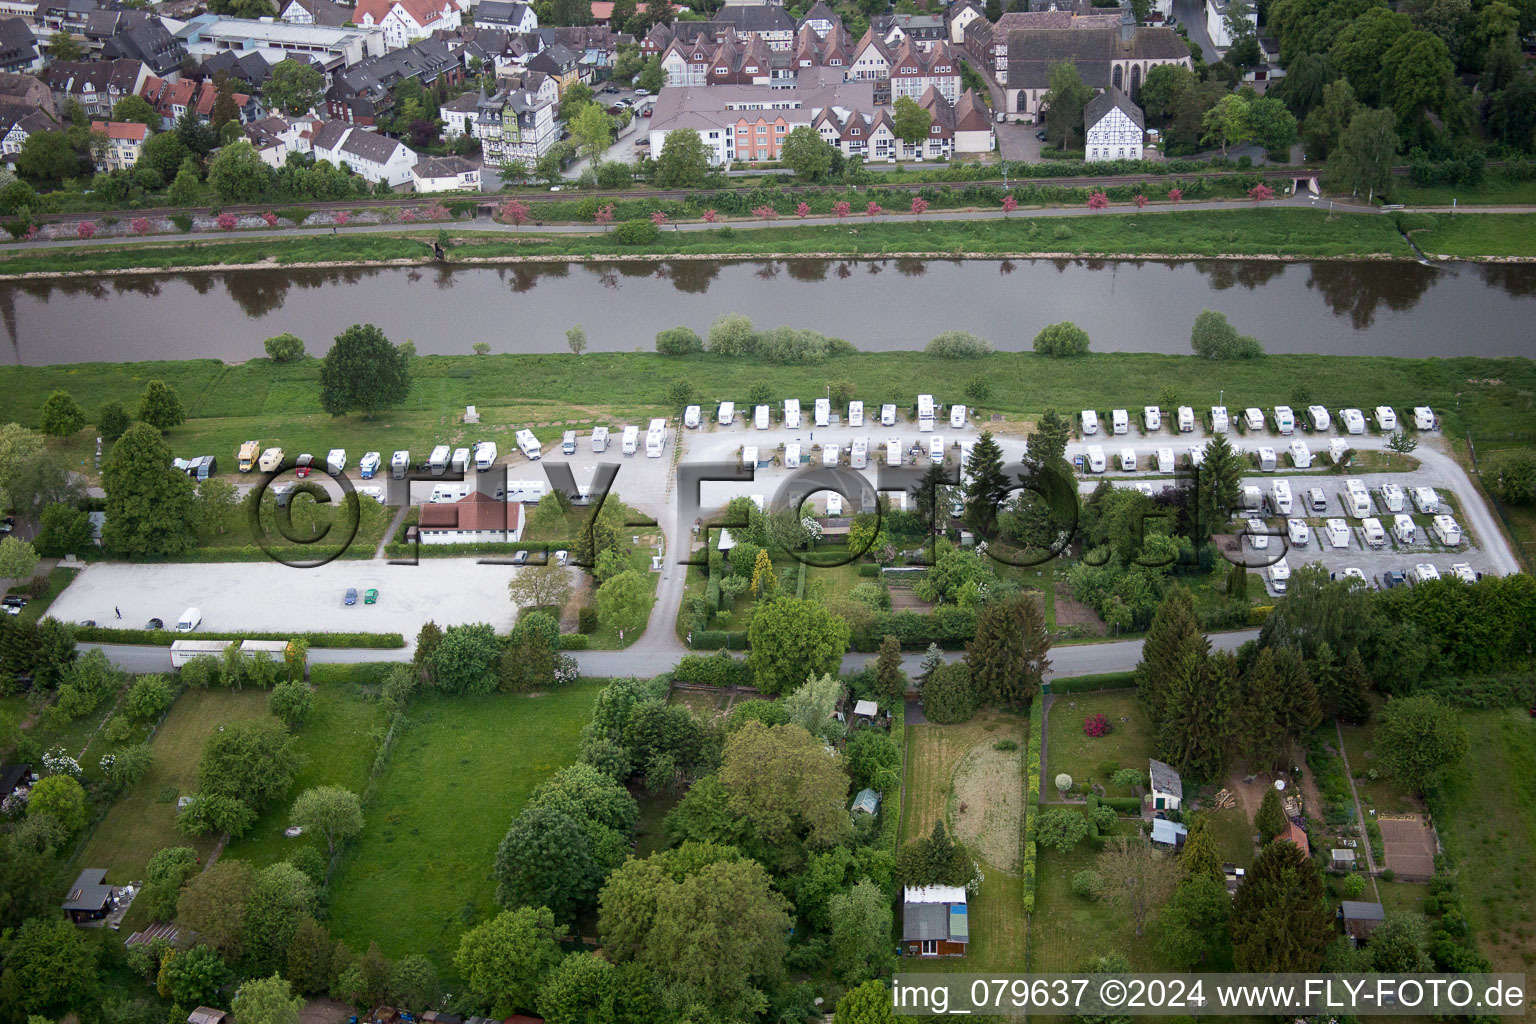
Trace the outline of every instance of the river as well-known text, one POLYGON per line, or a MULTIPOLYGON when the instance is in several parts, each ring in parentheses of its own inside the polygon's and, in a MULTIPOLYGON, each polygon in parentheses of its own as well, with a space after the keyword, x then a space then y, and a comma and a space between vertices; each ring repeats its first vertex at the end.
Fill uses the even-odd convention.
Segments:
POLYGON ((1536 265, 1457 265, 1438 269, 1405 262, 978 260, 878 260, 696 261, 516 265, 468 268, 367 268, 239 271, 0 283, 0 307, 11 363, 36 364, 213 357, 234 362, 261 355, 264 338, 291 331, 321 354, 330 338, 354 322, 376 322, 396 342, 412 339, 419 354, 468 353, 482 340, 495 352, 565 352, 565 329, 580 321, 588 332, 590 351, 651 350, 656 331, 683 324, 701 332, 723 312, 744 312, 762 327, 787 324, 841 336, 865 350, 916 349, 945 329, 968 329, 1007 351, 1025 349, 1044 324, 1071 319, 1090 333, 1094 351, 1189 352, 1189 327, 1203 306, 1225 312, 1239 331, 1259 337, 1268 352, 1421 356, 1533 354, 1531 324, 1536 321, 1536 265))

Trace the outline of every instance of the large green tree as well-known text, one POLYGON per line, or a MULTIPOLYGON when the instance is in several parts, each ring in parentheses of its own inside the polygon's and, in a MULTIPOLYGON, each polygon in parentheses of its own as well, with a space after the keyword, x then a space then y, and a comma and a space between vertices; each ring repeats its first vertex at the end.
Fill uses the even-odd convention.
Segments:
POLYGON ((338 335, 322 363, 320 378, 322 409, 336 417, 357 410, 370 417, 405 400, 410 390, 409 358, 399 347, 391 344, 379 328, 371 324, 355 324, 338 335))
POLYGON ((1362 109, 1352 115, 1339 136, 1337 147, 1329 156, 1325 171, 1328 177, 1340 187, 1350 189, 1352 193, 1385 191, 1391 182, 1391 168, 1401 143, 1392 110, 1362 109))
POLYGON ((270 108, 292 114, 301 114, 311 109, 320 101, 324 87, 324 79, 319 69, 308 63, 290 59, 281 61, 272 68, 269 78, 262 86, 262 94, 270 108))
POLYGON ((701 186, 709 172, 709 154, 698 132, 692 129, 681 129, 668 132, 657 160, 655 183, 664 188, 695 188, 701 186))
POLYGON ((559 944, 566 936, 565 926, 556 926, 554 914, 546 907, 525 907, 506 911, 463 934, 454 960, 455 966, 471 990, 498 1019, 521 1009, 533 1009, 546 977, 561 960, 559 944))
POLYGON ((781 597, 760 605, 755 612, 748 630, 750 653, 748 658, 758 689, 767 694, 778 694, 799 685, 809 676, 837 672, 848 645, 850 631, 846 620, 832 614, 818 601, 781 597))
POLYGON ((300 763, 286 728, 273 720, 229 723, 208 737, 198 768, 199 796, 216 795, 238 800, 258 811, 267 803, 286 794, 300 763))
POLYGON ((179 397, 174 388, 160 380, 152 380, 147 383, 141 396, 137 418, 163 432, 181 424, 185 421, 185 412, 179 397))
POLYGON ((272 171, 261 159, 249 142, 242 139, 221 149, 209 165, 207 180, 224 202, 246 203, 259 201, 266 192, 272 177, 272 171))
POLYGON ((892 966, 891 941, 892 914, 890 898, 868 879, 863 879, 845 892, 832 896, 828 904, 828 913, 831 920, 831 962, 833 969, 844 984, 852 986, 888 974, 892 966))
POLYGON ((969 478, 964 487, 964 507, 963 518, 968 527, 983 537, 991 537, 996 528, 998 514, 1007 498, 1011 484, 1003 469, 1002 449, 989 431, 983 431, 970 453, 964 469, 969 478))
POLYGON ((910 97, 904 96, 896 99, 893 106, 892 123, 894 132, 898 138, 909 145, 916 145, 924 142, 929 137, 932 118, 931 113, 910 97))
POLYGON ((197 933, 201 941, 212 947, 231 961, 237 960, 244 950, 246 914, 254 882, 252 869, 248 863, 239 859, 223 858, 203 871, 196 874, 187 882, 178 899, 176 919, 179 924, 197 933))
POLYGON ((1324 951, 1335 935, 1324 897, 1321 876, 1307 853, 1290 842, 1272 842, 1262 848, 1233 896, 1230 919, 1234 966, 1241 972, 1307 972, 1319 969, 1324 951))
POLYGON ((982 702, 1017 709, 1028 705, 1038 691, 1050 664, 1047 654, 1050 644, 1041 607, 1033 593, 1020 593, 983 606, 978 616, 976 634, 967 645, 966 661, 977 696, 982 702))
POLYGON ((50 1018, 72 1011, 92 1010, 91 999, 97 987, 95 947, 86 943, 83 932, 62 917, 37 917, 25 921, 4 943, 4 971, 0 978, 0 1006, 11 1007, 13 1013, 23 1011, 48 1014, 50 1018))
POLYGON ((295 801, 290 814, 291 822, 314 834, 320 835, 325 842, 330 855, 334 857, 338 843, 361 832, 364 822, 360 800, 356 794, 342 786, 328 785, 306 789, 295 801))
POLYGON ((538 997, 538 1009, 547 1024, 627 1024, 632 1021, 651 1020, 656 1012, 651 976, 640 965, 633 963, 616 964, 589 951, 563 957, 546 976, 538 997))
POLYGON ((86 824, 86 807, 85 792, 79 781, 71 776, 62 774, 45 777, 32 787, 26 804, 27 816, 47 816, 58 824, 66 836, 74 833, 86 824))
POLYGON ((616 629, 633 633, 645 627, 654 601, 654 582, 647 575, 635 570, 627 570, 603 582, 596 592, 594 601, 600 622, 616 629))
POLYGON ((311 916, 316 908, 316 885, 310 877, 290 862, 282 861, 257 870, 254 875, 246 912, 245 966, 254 973, 263 974, 286 966, 288 950, 302 921, 311 916))
POLYGON ((798 177, 806 181, 816 181, 822 179, 831 168, 834 157, 833 147, 810 125, 800 125, 790 131, 780 149, 780 160, 793 170, 798 177))
POLYGON ((233 1008, 241 1024, 300 1024, 300 1010, 306 1001, 300 996, 294 995, 288 982, 275 973, 269 977, 249 979, 240 985, 233 1002, 233 1008))
POLYGON ((1046 107, 1046 129, 1049 141, 1059 149, 1066 150, 1081 144, 1083 129, 1083 108, 1095 93, 1083 81, 1075 64, 1064 62, 1053 67, 1049 76, 1050 89, 1041 100, 1046 107))
POLYGON ((846 841, 852 831, 846 810, 848 777, 838 761, 827 757, 823 743, 798 726, 789 724, 769 727, 752 720, 726 739, 719 776, 731 809, 765 842, 776 845, 802 840, 808 848, 824 848, 846 841))
POLYGON ((172 466, 173 457, 154 425, 135 422, 111 448, 103 462, 102 483, 106 497, 102 543, 110 550, 125 557, 172 556, 184 553, 194 545, 196 533, 196 513, 192 480, 172 466))
POLYGON ((40 424, 44 433, 57 437, 66 437, 78 432, 85 422, 85 415, 79 405, 69 393, 61 389, 53 391, 44 402, 40 414, 40 424))
POLYGON ((1378 711, 1374 747, 1377 761, 1390 776, 1421 793, 1436 788, 1447 769, 1455 766, 1467 753, 1469 746, 1468 732, 1457 710, 1443 703, 1434 695, 1422 694, 1391 700, 1378 711))

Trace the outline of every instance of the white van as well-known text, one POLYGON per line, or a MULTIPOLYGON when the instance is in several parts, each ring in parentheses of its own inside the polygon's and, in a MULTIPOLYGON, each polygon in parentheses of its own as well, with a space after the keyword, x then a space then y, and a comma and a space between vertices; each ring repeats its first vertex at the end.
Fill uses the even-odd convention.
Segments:
POLYGON ((1440 575, 1434 565, 1427 563, 1421 563, 1414 566, 1409 573, 1410 579, 1415 583, 1423 583, 1440 579, 1440 575))
POLYGON ((1165 474, 1174 472, 1176 467, 1175 460, 1174 451, 1170 446, 1157 449, 1156 455, 1158 472, 1165 474))
POLYGON ((1363 518, 1369 515, 1371 507, 1368 492, 1362 480, 1354 478, 1345 481, 1345 492, 1344 499, 1351 516, 1358 518, 1363 518))
POLYGON ((1119 435, 1128 433, 1128 412, 1124 409, 1112 409, 1111 414, 1112 434, 1119 435))
POLYGON ((1436 493, 1431 487, 1421 487, 1412 488, 1411 496, 1417 511, 1423 514, 1430 514, 1438 511, 1440 502, 1436 493))
POLYGON ((1430 406, 1420 406, 1413 409, 1415 428, 1422 431, 1433 430, 1436 426, 1436 418, 1430 406))
POLYGON ((783 423, 786 428, 792 430, 800 429, 801 413, 799 399, 786 399, 783 404, 783 423))
POLYGON ((1262 510, 1262 495, 1260 490, 1257 486, 1249 485, 1244 485, 1241 490, 1241 507, 1244 512, 1257 513, 1262 510))
POLYGON ((638 427, 633 425, 629 425, 624 428, 622 436, 621 450, 623 455, 631 455, 636 452, 638 445, 638 427))
POLYGON ((334 475, 338 475, 344 472, 347 464, 347 454, 345 449, 338 448, 329 450, 327 457, 327 470, 334 475))
POLYGON ((466 446, 454 449, 451 460, 451 467, 455 473, 463 473, 467 471, 471 461, 470 451, 466 446))
POLYGON ((1223 433, 1227 431, 1229 426, 1229 420, 1227 407, 1223 406, 1211 406, 1212 432, 1223 433))
POLYGON ((1281 405, 1274 407, 1274 414, 1276 430, 1282 435, 1289 435, 1294 432, 1295 422, 1293 411, 1289 406, 1281 405))
POLYGON ((1346 433, 1353 435, 1363 434, 1365 429, 1365 422, 1363 414, 1358 408, 1344 408, 1340 414, 1346 433))
POLYGON ((1368 547, 1375 548, 1383 547, 1386 542, 1386 534, 1382 524, 1378 518, 1369 517, 1362 520, 1362 531, 1365 542, 1368 547))
POLYGON ((1120 469, 1124 472, 1134 472, 1137 468, 1137 456, 1135 450, 1131 448, 1125 448, 1121 450, 1119 459, 1120 463, 1120 469))
POLYGON ((1403 512, 1405 507, 1405 496, 1403 488, 1399 485, 1394 483, 1389 483, 1382 486, 1380 492, 1382 503, 1387 511, 1397 513, 1403 512))
POLYGON ((1102 448, 1098 446, 1089 446, 1086 451, 1086 467, 1089 473, 1103 473, 1106 468, 1105 454, 1102 448))
POLYGON ((853 440, 850 450, 850 466, 855 469, 865 469, 868 464, 868 441, 864 437, 853 440))
POLYGON ((830 403, 828 398, 817 398, 814 403, 814 424, 818 427, 828 427, 830 420, 830 403))
POLYGON ((701 408, 697 405, 689 405, 685 408, 684 419, 684 424, 687 429, 695 429, 699 427, 701 422, 701 408))
POLYGON ((1445 514, 1435 515, 1432 521, 1432 529, 1439 541, 1447 547, 1455 547, 1461 545, 1463 537, 1461 529, 1452 516, 1445 514))
POLYGON ((880 420, 881 425, 887 427, 895 425, 897 414, 897 408, 895 404, 891 403, 886 403, 881 406, 880 420))
POLYGON ((1261 519, 1251 518, 1246 521, 1245 531, 1251 547, 1255 550, 1264 550, 1268 549, 1269 537, 1266 525, 1261 519))
MULTIPOLYGON (((482 473, 490 471, 494 467, 499 455, 498 446, 493 442, 481 442, 475 446, 474 459, 477 471, 482 473)), ((571 442, 570 451, 574 451, 574 431, 567 432, 571 442)))
POLYGON ((1294 467, 1299 468, 1310 468, 1313 460, 1313 456, 1305 442, 1298 437, 1289 444, 1289 451, 1294 467))
POLYGON ((1337 549, 1348 548, 1350 532, 1347 521, 1337 518, 1330 518, 1325 521, 1325 532, 1330 546, 1337 549))
POLYGON ((577 432, 574 430, 567 430, 563 432, 561 447, 562 453, 569 455, 575 454, 577 447, 577 432))
POLYGON ((376 451, 368 451, 358 463, 361 479, 371 479, 377 473, 382 461, 380 453, 376 451))
POLYGON ((605 426, 598 426, 593 429, 591 440, 591 448, 594 453, 600 453, 605 452, 609 442, 609 428, 605 426))
POLYGON ((822 454, 822 465, 825 467, 834 467, 838 465, 839 457, 839 447, 837 444, 829 443, 823 445, 822 454))
POLYGON ((1325 493, 1321 487, 1310 487, 1307 492, 1309 509, 1315 513, 1319 513, 1327 511, 1328 507, 1327 499, 1325 493))
POLYGON ((788 442, 785 447, 785 458, 784 463, 786 467, 798 467, 801 462, 801 445, 797 442, 788 442))
POLYGON ((1271 487, 1273 505, 1277 514, 1287 515, 1291 513, 1293 505, 1293 495, 1287 480, 1275 480, 1271 487))
POLYGON ((1159 406, 1145 406, 1143 412, 1143 417, 1145 430, 1149 432, 1156 431, 1161 428, 1161 414, 1159 406))
POLYGON ((1306 546, 1310 541, 1310 529, 1305 520, 1298 518, 1289 518, 1287 522, 1287 531, 1289 540, 1292 546, 1306 546))
POLYGON ((1308 407, 1307 413, 1314 431, 1327 431, 1331 425, 1331 419, 1327 408, 1321 405, 1313 405, 1308 407))
POLYGON ((515 435, 516 442, 522 454, 530 460, 540 460, 542 456, 541 444, 530 429, 524 428, 518 430, 515 435))
POLYGON ((1268 567, 1267 572, 1270 584, 1275 593, 1282 594, 1286 592, 1289 578, 1291 573, 1286 559, 1282 557, 1279 561, 1268 567))
POLYGON ((176 631, 182 633, 188 633, 196 630, 202 622, 202 614, 199 608, 193 607, 188 607, 177 621, 176 631))
POLYGON ((847 417, 848 425, 852 427, 862 427, 864 424, 864 403, 861 401, 850 401, 847 411, 847 417))
POLYGON ((886 465, 892 467, 901 465, 902 461, 900 441, 896 438, 890 438, 886 443, 886 465))
POLYGON ((753 423, 756 430, 766 430, 770 428, 771 418, 771 413, 770 406, 761 403, 754 408, 753 423))
POLYGON ((734 419, 734 402, 726 401, 719 404, 717 412, 717 423, 722 426, 730 426, 734 419))
POLYGON ((934 412, 935 408, 932 394, 919 394, 917 398, 917 410, 918 428, 920 432, 931 432, 934 428, 934 412))
POLYGON ((1274 448, 1266 446, 1262 446, 1257 449, 1258 464, 1260 471, 1274 471, 1277 467, 1277 455, 1274 448))
POLYGON ((1097 434, 1099 427, 1097 413, 1093 410, 1083 410, 1080 415, 1082 435, 1087 436, 1097 434))
POLYGON ((1245 410, 1244 415, 1245 427, 1247 431, 1254 432, 1262 431, 1264 428, 1264 415, 1261 409, 1254 407, 1250 407, 1245 410))
POLYGON ((1195 428, 1195 416, 1192 407, 1186 406, 1179 406, 1177 412, 1177 416, 1178 428, 1180 432, 1193 432, 1195 428))
POLYGON ((964 429, 966 423, 967 407, 962 404, 956 404, 951 407, 950 420, 951 429, 958 430, 964 429))
POLYGON ((1409 545, 1416 543, 1417 539, 1417 526, 1409 515, 1401 513, 1394 516, 1392 534, 1400 544, 1409 545))
POLYGON ((1375 408, 1375 416, 1379 429, 1383 431, 1395 431, 1397 427, 1397 421, 1395 412, 1391 407, 1383 405, 1375 408))
POLYGON ((450 448, 446 445, 437 445, 432 451, 429 457, 429 469, 432 475, 441 476, 446 472, 450 457, 450 448))
POLYGON ((393 453, 391 461, 391 475, 393 479, 405 479, 410 467, 410 454, 408 450, 398 450, 393 453))
POLYGON ((934 464, 941 464, 944 460, 944 443, 942 435, 935 435, 929 438, 929 452, 930 462, 934 464))

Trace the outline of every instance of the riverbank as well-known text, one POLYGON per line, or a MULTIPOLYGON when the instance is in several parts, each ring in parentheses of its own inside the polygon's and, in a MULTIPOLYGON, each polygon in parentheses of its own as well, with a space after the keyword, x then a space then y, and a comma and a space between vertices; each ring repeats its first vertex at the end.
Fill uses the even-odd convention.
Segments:
MULTIPOLYGON (((469 230, 450 222, 425 228, 251 239, 132 243, 26 251, 0 260, 0 278, 51 277, 271 267, 377 266, 435 262, 431 245, 446 233, 449 263, 483 264, 556 259, 606 261, 641 257, 758 258, 897 256, 952 258, 1104 257, 1113 258, 1412 259, 1412 254, 1390 217, 1332 214, 1322 209, 1292 206, 1225 210, 1173 209, 1063 216, 1087 211, 1059 211, 1001 217, 994 211, 976 211, 977 219, 928 219, 895 221, 855 216, 840 224, 728 225, 714 228, 664 229, 652 241, 639 245, 621 245, 607 231, 584 234, 469 230)), ((1511 255, 1494 247, 1479 256, 1511 255)))

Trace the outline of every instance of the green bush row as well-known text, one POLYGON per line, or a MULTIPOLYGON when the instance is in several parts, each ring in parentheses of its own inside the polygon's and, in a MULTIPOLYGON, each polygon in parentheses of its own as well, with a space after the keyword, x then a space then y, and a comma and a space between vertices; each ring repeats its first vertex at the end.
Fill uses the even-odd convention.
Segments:
POLYGON ((695 649, 713 651, 726 650, 741 651, 747 648, 747 631, 701 630, 693 632, 693 641, 692 645, 695 649))
POLYGON ((1035 904, 1037 869, 1037 846, 1034 836, 1034 827, 1039 811, 1041 764, 1040 742, 1044 720, 1043 695, 1037 692, 1031 702, 1027 726, 1026 782, 1024 801, 1022 874, 1023 878, 1023 909, 1026 914, 1032 913, 1035 904))
POLYGON ((869 578, 878 577, 881 572, 881 566, 875 563, 862 563, 858 565, 857 573, 860 577, 869 578))
POLYGON ((741 686, 751 686, 753 678, 752 672, 745 660, 734 658, 722 650, 710 655, 685 655, 679 662, 673 673, 673 678, 680 682, 720 687, 741 686))
POLYGON ((177 639, 223 640, 237 641, 250 640, 303 640, 312 648, 349 648, 396 649, 405 647, 404 637, 398 633, 339 632, 323 633, 227 632, 204 631, 188 634, 179 633, 172 630, 148 630, 77 626, 75 630, 75 639, 80 642, 135 644, 168 647, 177 639))
POLYGON ((1100 805, 1100 798, 1091 793, 1086 796, 1086 817, 1088 824, 1088 841, 1095 850, 1102 850, 1107 838, 1101 833, 1095 818, 1095 812, 1100 805))
POLYGON ((941 648, 957 649, 975 636, 977 613, 971 609, 964 609, 951 605, 943 605, 928 614, 907 611, 874 613, 868 626, 852 638, 851 645, 854 650, 867 653, 876 651, 885 635, 895 635, 905 648, 925 648, 931 643, 937 643, 941 648))
POLYGON ((406 542, 392 542, 385 545, 385 555, 391 558, 429 557, 461 557, 474 554, 510 555, 518 550, 543 551, 572 550, 575 541, 553 541, 488 542, 469 544, 417 544, 406 542))
POLYGON ((386 675, 400 662, 363 662, 361 663, 318 663, 310 666, 309 677, 312 684, 317 687, 354 684, 364 686, 381 685, 386 675))
POLYGON ((1107 806, 1115 810, 1119 815, 1139 815, 1142 807, 1142 801, 1135 797, 1100 797, 1097 801, 1100 805, 1107 806))
POLYGON ((578 633, 574 634, 559 634, 558 645, 560 650, 569 651, 589 650, 591 637, 584 634, 578 633))
POLYGON ((1412 688, 1411 694, 1430 693, 1451 705, 1472 709, 1492 709, 1516 707, 1536 707, 1536 673, 1515 673, 1480 676, 1454 676, 1421 681, 1412 688))
POLYGON ((1106 690, 1127 689, 1135 686, 1134 672, 1118 672, 1084 676, 1052 679, 1050 685, 1052 694, 1070 694, 1106 690))
MULTIPOLYGON (((899 779, 904 776, 904 771, 892 786, 882 793, 880 829, 876 845, 891 856, 893 863, 898 851, 901 822, 901 784, 899 779)), ((904 702, 896 701, 891 709, 891 720, 890 735, 905 762, 904 702)))

